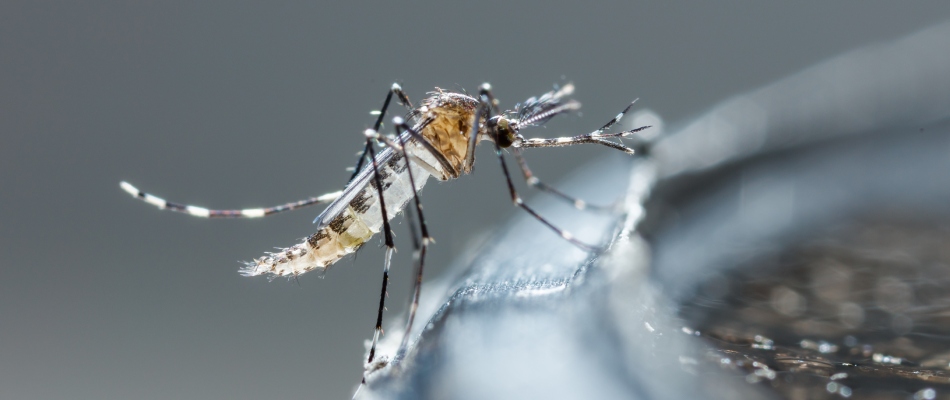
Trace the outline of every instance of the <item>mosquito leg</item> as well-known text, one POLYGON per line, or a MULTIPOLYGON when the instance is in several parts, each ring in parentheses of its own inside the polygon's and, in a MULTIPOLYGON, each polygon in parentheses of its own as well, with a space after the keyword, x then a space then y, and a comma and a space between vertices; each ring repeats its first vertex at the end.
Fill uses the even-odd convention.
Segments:
POLYGON ((388 217, 383 192, 383 188, 379 172, 379 167, 376 157, 375 151, 372 145, 373 138, 367 136, 367 146, 374 174, 374 179, 379 200, 383 223, 383 227, 386 249, 382 283, 379 306, 375 329, 367 363, 372 363, 375 357, 376 348, 379 336, 382 331, 382 320, 385 307, 385 299, 387 296, 387 288, 389 280, 389 274, 391 257, 395 248, 391 228, 388 217))
POLYGON ((419 305, 424 267, 424 263, 428 245, 431 240, 425 220, 415 181, 411 170, 410 159, 406 149, 407 145, 405 139, 401 134, 401 129, 407 129, 412 135, 413 131, 400 119, 393 119, 396 131, 396 136, 400 142, 400 148, 407 165, 407 173, 413 192, 413 197, 415 208, 419 223, 420 230, 419 240, 416 239, 416 231, 411 216, 408 217, 410 228, 412 234, 416 267, 416 278, 413 284, 412 297, 406 329, 402 342, 399 348, 399 352, 403 352, 406 349, 416 313, 419 305))
POLYGON ((491 109, 495 108, 497 102, 491 92, 491 86, 487 83, 483 83, 479 89, 479 97, 481 100, 475 114, 473 126, 471 131, 465 159, 463 167, 463 171, 467 173, 471 172, 474 161, 475 149, 478 139, 480 120, 483 115, 490 115, 491 109))
POLYGON ((294 202, 263 208, 222 210, 206 208, 172 202, 142 191, 127 182, 123 181, 120 184, 121 188, 136 198, 156 206, 160 209, 165 209, 198 217, 211 218, 255 218, 267 216, 312 205, 331 202, 340 196, 342 192, 335 192, 294 202))
MULTIPOLYGON (((512 201, 514 205, 523 209, 549 228, 556 232, 559 236, 580 248, 587 251, 595 251, 600 248, 590 245, 575 239, 571 233, 565 230, 559 228, 525 204, 517 192, 512 180, 503 155, 502 149, 497 142, 492 141, 495 151, 500 163, 508 186, 512 201)), ((482 95, 482 104, 489 97, 482 95)), ((486 117, 490 120, 490 109, 486 117)))
MULTIPOLYGON (((413 285, 413 293, 405 335, 399 349, 400 354, 405 351, 418 307, 421 293, 421 285, 424 269, 424 263, 428 245, 432 240, 427 227, 418 193, 414 191, 413 196, 415 212, 418 216, 420 230, 418 237, 412 215, 407 216, 411 232, 416 270, 416 278, 413 285)), ((400 117, 394 117, 393 122, 396 132, 396 137, 399 143, 392 142, 393 140, 370 130, 366 132, 367 137, 374 138, 383 142, 397 151, 401 152, 407 163, 407 174, 412 188, 416 187, 415 178, 411 171, 409 163, 410 158, 407 150, 407 143, 402 133, 407 132, 409 136, 424 147, 426 151, 435 152, 431 146, 425 146, 429 141, 411 127, 400 117)), ((412 214, 411 209, 406 212, 412 214)))
POLYGON ((632 154, 636 153, 635 149, 623 145, 609 140, 611 138, 622 138, 627 137, 650 127, 648 125, 631 130, 621 132, 605 134, 605 131, 620 121, 623 116, 630 110, 636 101, 635 100, 611 120, 599 129, 585 135, 578 136, 547 139, 536 138, 528 139, 517 139, 514 146, 523 148, 544 147, 558 147, 582 144, 598 144, 614 148, 632 154))
POLYGON ((353 173, 350 178, 347 182, 347 186, 355 179, 361 170, 364 162, 369 152, 372 143, 367 142, 364 147, 363 151, 360 154, 356 165, 353 169, 353 173))
MULTIPOLYGON (((332 202, 341 195, 343 191, 330 193, 320 196, 270 207, 238 210, 218 210, 166 201, 159 197, 141 191, 127 182, 120 182, 121 188, 133 196, 159 208, 189 214, 193 216, 209 218, 254 218, 267 216, 277 213, 296 209, 316 204, 332 202)), ((387 95, 374 126, 375 131, 379 130, 386 112, 394 94, 398 97, 398 101, 412 111, 412 105, 408 97, 398 84, 394 83, 387 95)), ((358 174, 365 160, 367 155, 371 153, 371 141, 367 141, 366 145, 359 158, 353 174, 347 182, 351 182, 358 174)))
MULTIPOLYGON (((397 96, 399 102, 411 111, 413 108, 411 103, 408 97, 397 82, 393 84, 385 99, 383 106, 378 112, 378 116, 376 121, 374 124, 373 129, 376 133, 380 130, 386 112, 394 94, 397 96)), ((368 141, 360 155, 356 166, 353 173, 348 181, 348 183, 353 181, 359 173, 362 168, 366 158, 370 151, 371 142, 368 141)))
POLYGON ((584 243, 574 238, 570 232, 559 228, 543 217, 531 208, 525 204, 518 194, 512 181, 500 147, 496 144, 496 152, 502 167, 509 189, 513 203, 526 211, 545 225, 556 232, 559 236, 580 248, 587 251, 597 251, 598 247, 584 243))
MULTIPOLYGON (((376 349, 379 337, 382 332, 382 322, 389 279, 389 274, 392 254, 395 248, 386 208, 378 166, 372 141, 376 140, 386 111, 394 93, 398 95, 401 102, 411 109, 408 98, 402 91, 398 84, 394 83, 390 92, 388 93, 372 131, 376 135, 371 137, 368 132, 363 154, 359 158, 350 182, 357 176, 367 155, 369 155, 373 169, 375 185, 377 189, 382 217, 386 249, 378 312, 371 346, 366 364, 371 364, 375 358, 376 349)), ((360 385, 360 390, 366 383, 365 374, 360 385)), ((360 392, 358 388, 353 398, 360 392)))
POLYGON ((519 148, 512 148, 515 157, 522 171, 525 180, 528 185, 542 191, 547 192, 572 204, 578 210, 611 211, 615 208, 612 206, 592 205, 582 200, 566 194, 549 185, 546 184, 534 175, 528 166, 524 157, 519 148))
POLYGON ((632 130, 607 134, 590 134, 571 137, 566 137, 546 139, 539 138, 521 139, 516 141, 513 146, 524 148, 557 147, 561 147, 582 144, 598 144, 613 148, 631 154, 637 154, 637 150, 615 142, 607 140, 609 138, 625 138, 650 127, 651 126, 644 126, 632 130))

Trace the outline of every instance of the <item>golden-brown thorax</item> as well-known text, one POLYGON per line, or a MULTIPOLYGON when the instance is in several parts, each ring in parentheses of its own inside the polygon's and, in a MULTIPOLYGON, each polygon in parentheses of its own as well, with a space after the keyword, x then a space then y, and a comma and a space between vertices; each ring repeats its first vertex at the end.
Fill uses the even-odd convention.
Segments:
POLYGON ((418 110, 423 118, 432 118, 431 122, 420 132, 446 159, 456 170, 453 178, 458 177, 465 168, 463 168, 478 102, 473 98, 459 93, 439 92, 424 101, 422 107, 418 110))

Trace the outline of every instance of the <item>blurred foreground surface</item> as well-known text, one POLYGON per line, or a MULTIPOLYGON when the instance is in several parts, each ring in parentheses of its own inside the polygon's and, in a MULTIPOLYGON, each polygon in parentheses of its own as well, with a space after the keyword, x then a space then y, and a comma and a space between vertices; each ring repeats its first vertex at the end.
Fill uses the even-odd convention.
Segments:
POLYGON ((728 100, 687 125, 666 128, 650 156, 638 158, 607 157, 562 187, 568 192, 602 204, 623 196, 628 212, 620 216, 581 213, 553 200, 539 206, 541 212, 583 240, 610 244, 601 254, 585 254, 525 215, 460 263, 457 276, 426 286, 420 316, 407 355, 394 354, 400 335, 389 335, 383 345, 393 362, 369 376, 363 398, 933 398, 950 396, 950 299, 943 289, 950 273, 950 208, 950 79, 950 54, 944 51, 950 23, 886 44, 847 53, 756 91, 728 100))

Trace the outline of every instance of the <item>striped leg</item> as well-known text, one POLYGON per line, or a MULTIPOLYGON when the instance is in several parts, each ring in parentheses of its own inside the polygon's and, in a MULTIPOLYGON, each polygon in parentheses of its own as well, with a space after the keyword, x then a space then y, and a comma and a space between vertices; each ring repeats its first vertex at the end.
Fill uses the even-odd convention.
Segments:
POLYGON ((474 163, 475 152, 475 148, 478 142, 479 127, 481 116, 484 114, 490 115, 492 109, 496 109, 497 102, 491 92, 491 88, 490 84, 486 82, 481 85, 479 89, 479 96, 480 102, 476 112, 473 125, 469 139, 463 170, 466 174, 472 172, 472 168, 474 163))
POLYGON ((331 202, 341 195, 342 191, 335 192, 294 202, 270 207, 262 208, 224 210, 212 209, 170 202, 156 196, 141 191, 127 182, 121 181, 120 187, 134 197, 156 206, 160 209, 165 209, 198 217, 211 218, 255 218, 267 216, 312 205, 331 202))
POLYGON ((525 180, 528 185, 537 189, 551 194, 570 203, 578 210, 588 210, 609 212, 614 210, 615 206, 592 205, 582 200, 566 194, 555 188, 546 184, 534 175, 528 166, 524 157, 519 148, 512 148, 512 152, 522 171, 525 180))
MULTIPOLYGON (((371 368, 374 360, 379 336, 383 333, 382 322, 385 306, 391 261, 391 257, 395 250, 391 227, 388 218, 376 156, 373 142, 379 140, 378 132, 382 125, 383 119, 394 94, 398 97, 400 102, 410 110, 414 109, 409 99, 398 84, 394 83, 385 100, 372 130, 366 130, 366 143, 363 151, 359 158, 353 174, 348 182, 352 182, 359 173, 366 158, 370 158, 373 170, 381 210, 386 249, 378 312, 372 342, 367 361, 367 365, 371 368)), ((366 383, 365 374, 354 396, 355 399, 360 390, 366 383)))
MULTIPOLYGON (((408 97, 397 83, 393 83, 391 88, 387 95, 382 108, 377 112, 373 113, 379 115, 372 130, 377 133, 381 128, 383 119, 394 94, 398 97, 398 101, 410 111, 412 111, 413 107, 408 97)), ((359 158, 352 175, 348 181, 348 183, 353 181, 359 173, 367 156, 370 151, 371 142, 367 142, 359 158)))
MULTIPOLYGON (((432 240, 427 227, 418 193, 414 191, 413 196, 415 212, 418 216, 420 230, 418 235, 411 215, 407 216, 414 252, 414 258, 416 266, 416 277, 413 288, 413 294, 406 331, 399 349, 400 353, 404 351, 408 343, 409 334, 411 330, 419 303, 424 266, 424 262, 428 245, 432 240)), ((410 158, 406 148, 405 138, 400 134, 404 131, 408 132, 410 136, 425 147, 429 151, 435 151, 424 137, 411 127, 400 117, 394 117, 393 122, 396 132, 397 143, 373 130, 369 129, 365 132, 367 138, 381 142, 394 149, 403 153, 404 158, 409 164, 410 158)), ((415 179, 409 166, 407 163, 407 174, 412 188, 416 188, 415 179)), ((374 343, 370 353, 374 356, 377 332, 374 336, 374 343)), ((411 209, 406 212, 412 214, 411 209)))
MULTIPOLYGON (((502 149, 496 141, 492 140, 493 145, 507 183, 512 201, 514 205, 523 209, 546 226, 554 231, 565 240, 586 251, 597 251, 599 247, 587 244, 574 238, 570 232, 559 228, 525 204, 517 192, 513 183, 505 161, 502 149)), ((484 94, 481 94, 481 101, 476 115, 473 132, 478 132, 479 117, 485 112, 487 121, 491 119, 491 107, 484 107, 491 97, 484 94)))
MULTIPOLYGON (((312 205, 332 202, 341 195, 342 191, 334 192, 311 198, 270 207, 236 210, 218 210, 166 201, 161 198, 139 190, 128 182, 122 181, 120 184, 121 188, 133 196, 159 208, 188 214, 193 216, 209 218, 255 218, 267 216, 277 213, 301 208, 312 205)), ((383 106, 378 113, 378 117, 374 125, 374 130, 378 131, 394 94, 398 97, 398 101, 409 109, 413 109, 411 102, 400 86, 394 83, 387 95, 383 106)), ((367 141, 353 174, 348 182, 353 180, 359 172, 370 150, 371 141, 367 141)))
POLYGON ((423 277, 424 263, 428 245, 432 240, 429 234, 418 193, 415 189, 416 185, 409 165, 410 159, 406 149, 406 142, 401 134, 401 130, 406 130, 414 137, 423 138, 399 117, 393 119, 396 131, 396 135, 399 139, 404 158, 407 164, 407 170, 410 184, 413 189, 413 198, 420 229, 418 239, 411 216, 406 216, 409 223, 413 242, 416 277, 413 284, 412 295, 407 323, 404 336, 398 351, 402 353, 407 347, 411 331, 419 304, 421 292, 421 284, 423 277))
POLYGON ((390 263, 392 254, 395 250, 391 226, 388 218, 382 184, 379 172, 379 167, 376 157, 376 153, 373 146, 374 138, 367 134, 366 140, 372 167, 374 174, 374 180, 379 200, 382 217, 385 245, 387 247, 385 257, 382 284, 378 312, 372 343, 368 357, 367 364, 372 364, 374 359, 379 336, 382 332, 382 320, 385 307, 385 299, 387 296, 387 289, 389 278, 390 263))
POLYGON ((586 143, 597 143, 609 146, 632 154, 636 151, 605 139, 615 137, 624 137, 649 127, 641 127, 633 130, 610 134, 604 134, 605 131, 620 121, 623 116, 627 113, 636 101, 636 100, 610 121, 599 129, 586 135, 569 138, 539 139, 523 139, 514 145, 513 153, 522 171, 528 185, 552 194, 572 204, 579 210, 591 209, 601 211, 611 211, 614 207, 593 205, 588 204, 584 201, 568 195, 540 181, 531 171, 521 151, 522 147, 555 147, 586 143))
POLYGON ((582 144, 599 144, 620 150, 630 154, 637 153, 634 149, 606 139, 628 137, 633 134, 649 128, 649 126, 640 127, 632 130, 614 133, 604 134, 605 131, 620 121, 620 120, 632 107, 636 100, 630 104, 624 110, 601 128, 585 135, 548 139, 534 138, 528 139, 518 138, 512 146, 524 148, 547 147, 558 147, 582 144))

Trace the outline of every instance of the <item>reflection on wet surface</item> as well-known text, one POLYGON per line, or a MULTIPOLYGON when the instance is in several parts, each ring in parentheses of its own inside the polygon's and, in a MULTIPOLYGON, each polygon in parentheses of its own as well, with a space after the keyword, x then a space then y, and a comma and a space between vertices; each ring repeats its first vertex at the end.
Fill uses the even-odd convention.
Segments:
POLYGON ((950 398, 950 228, 910 224, 876 223, 828 230, 772 258, 755 260, 737 273, 708 280, 697 296, 683 304, 681 314, 688 322, 682 333, 704 338, 709 345, 699 364, 710 363, 735 372, 748 383, 774 388, 781 396, 796 399, 852 398, 873 399, 921 399, 950 398))

